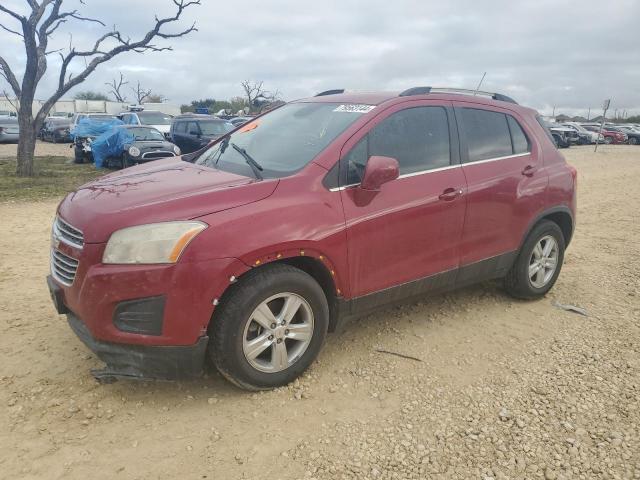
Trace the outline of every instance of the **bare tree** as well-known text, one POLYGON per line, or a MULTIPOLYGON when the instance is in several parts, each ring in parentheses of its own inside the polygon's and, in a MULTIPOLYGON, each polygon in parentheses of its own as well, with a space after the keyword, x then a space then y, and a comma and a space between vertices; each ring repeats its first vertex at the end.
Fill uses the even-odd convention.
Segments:
POLYGON ((121 72, 119 81, 114 78, 110 83, 104 84, 110 87, 109 93, 114 97, 117 102, 123 103, 127 101, 125 94, 120 90, 130 82, 124 81, 124 76, 121 72))
POLYGON ((139 105, 143 104, 146 99, 152 95, 152 93, 151 89, 145 90, 145 89, 141 87, 140 81, 138 81, 136 86, 135 88, 131 87, 132 92, 134 93, 134 97, 136 100, 138 105, 139 105))
POLYGON ((266 108, 279 100, 281 95, 279 90, 272 92, 268 91, 263 88, 264 81, 256 81, 244 80, 241 84, 245 94, 246 101, 251 112, 252 111, 263 112, 266 108))
POLYGON ((164 95, 155 93, 151 93, 146 99, 146 103, 163 103, 168 101, 168 98, 164 95))
POLYGON ((199 5, 202 0, 171 0, 176 8, 175 15, 161 18, 155 17, 155 26, 140 38, 135 40, 125 36, 114 27, 98 38, 92 46, 85 50, 74 48, 71 37, 68 49, 50 51, 48 45, 51 38, 59 27, 69 21, 91 22, 104 27, 104 23, 99 20, 82 16, 77 10, 61 11, 63 0, 26 0, 27 14, 12 10, 0 3, 0 12, 5 14, 8 20, 18 25, 0 23, 0 28, 21 38, 24 42, 26 58, 23 77, 20 81, 6 60, 0 55, 0 75, 9 85, 18 101, 18 119, 21 133, 17 153, 17 176, 33 176, 33 159, 37 134, 50 110, 59 99, 74 87, 80 84, 102 64, 123 53, 132 51, 137 53, 171 50, 170 46, 158 46, 153 43, 155 39, 169 39, 184 36, 196 30, 195 24, 186 29, 174 33, 166 32, 165 27, 179 20, 185 10, 192 5, 199 5), (59 54, 61 61, 56 90, 42 105, 34 116, 33 110, 36 88, 47 70, 47 57, 54 53, 59 54), (69 70, 75 60, 79 60, 83 64, 75 75, 69 70))
POLYGON ((242 89, 243 88, 248 107, 250 110, 254 109, 256 99, 260 98, 265 92, 263 89, 263 81, 256 81, 246 80, 241 82, 242 89))

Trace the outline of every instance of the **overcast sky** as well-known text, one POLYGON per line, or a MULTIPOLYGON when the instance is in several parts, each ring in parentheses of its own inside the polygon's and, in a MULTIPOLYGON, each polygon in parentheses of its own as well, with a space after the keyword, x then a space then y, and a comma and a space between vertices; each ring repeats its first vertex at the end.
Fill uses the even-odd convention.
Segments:
MULTIPOLYGON (((545 0, 454 0, 446 1, 418 0, 328 0, 313 3, 293 0, 258 0, 226 1, 202 0, 202 6, 190 8, 179 25, 186 26, 196 20, 199 31, 169 42, 159 40, 158 45, 173 45, 174 51, 142 54, 128 53, 99 68, 88 81, 68 94, 87 89, 106 91, 105 83, 123 72, 132 83, 138 80, 145 86, 168 97, 174 103, 186 103, 197 98, 225 99, 241 94, 240 81, 247 79, 263 80, 267 89, 280 91, 285 101, 306 96, 331 87, 358 90, 397 90, 420 85, 475 88, 484 71, 488 72, 482 89, 504 92, 548 115, 555 104, 556 112, 585 113, 587 108, 599 109, 604 98, 612 98, 612 108, 640 114, 640 0, 583 0, 579 1, 545 0)), ((99 18, 135 39, 152 26, 154 13, 172 14, 172 0, 85 0, 86 6, 79 6, 83 14, 99 18)), ((58 30, 51 48, 68 46, 71 31, 75 46, 86 48, 106 29, 91 23, 72 22, 58 30)), ((0 29, 0 52, 22 77, 24 56, 20 39, 0 29)), ((52 91, 59 61, 51 55, 48 74, 43 81, 38 97, 44 97, 52 91)), ((25 0, 0 0, 4 6, 24 11, 25 0)), ((7 16, 0 12, 0 23, 17 28, 7 16)), ((79 0, 65 0, 65 5, 74 8, 79 0)))

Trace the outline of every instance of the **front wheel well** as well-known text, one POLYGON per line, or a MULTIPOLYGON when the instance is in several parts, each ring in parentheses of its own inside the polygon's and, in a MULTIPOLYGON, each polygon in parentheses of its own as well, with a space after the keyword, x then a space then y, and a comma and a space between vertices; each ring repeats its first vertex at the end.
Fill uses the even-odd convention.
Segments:
POLYGON ((299 269, 311 276, 321 287, 325 294, 329 307, 330 318, 329 319, 329 331, 333 332, 336 328, 338 316, 338 306, 337 304, 338 296, 335 283, 329 269, 320 261, 312 257, 302 256, 282 259, 271 263, 284 263, 299 269))
POLYGON ((298 256, 279 259, 251 268, 238 277, 225 291, 220 298, 220 303, 224 302, 229 293, 240 286, 243 278, 246 274, 276 264, 285 264, 301 270, 311 276, 321 287, 326 297, 329 308, 329 333, 336 330, 339 315, 338 308, 338 294, 336 285, 330 271, 325 264, 316 258, 305 256, 298 256))

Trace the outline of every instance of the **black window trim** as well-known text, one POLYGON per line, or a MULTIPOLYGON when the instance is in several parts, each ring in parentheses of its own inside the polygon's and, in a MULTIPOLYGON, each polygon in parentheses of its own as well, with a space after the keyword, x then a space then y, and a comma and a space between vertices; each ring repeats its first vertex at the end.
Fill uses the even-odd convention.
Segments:
MULTIPOLYGON (((343 168, 343 160, 360 141, 365 138, 373 128, 391 116, 402 111, 414 108, 435 107, 444 109, 448 124, 450 152, 449 165, 442 167, 428 169, 400 175, 397 180, 456 168, 461 167, 461 149, 458 132, 458 128, 453 107, 450 103, 438 104, 433 103, 425 104, 412 104, 415 102, 409 102, 400 105, 407 106, 397 110, 387 115, 378 123, 372 127, 365 125, 361 129, 367 129, 366 133, 347 151, 341 154, 339 159, 326 176, 327 182, 323 182, 328 189, 332 192, 340 191, 359 186, 360 182, 351 184, 341 185, 344 179, 343 168), (331 187, 331 177, 333 168, 338 168, 337 182, 338 186, 331 187)), ((385 115, 383 110, 379 115, 385 115)), ((353 134, 357 135, 361 130, 353 134)))
MULTIPOLYGON (((531 150, 532 144, 531 139, 526 130, 522 127, 522 123, 512 114, 501 110, 494 110, 486 108, 482 108, 482 105, 472 104, 474 106, 460 106, 456 105, 453 109, 456 116, 456 123, 458 123, 458 129, 460 145, 460 160, 461 166, 472 165, 486 163, 531 155, 531 150), (473 109, 487 111, 497 113, 501 113, 507 116, 511 116, 517 123, 519 125, 528 141, 529 149, 527 152, 520 153, 480 160, 472 161, 468 161, 468 149, 466 136, 464 131, 459 113, 461 109, 473 109)), ((512 147, 513 152, 513 139, 508 121, 507 121, 512 147)))

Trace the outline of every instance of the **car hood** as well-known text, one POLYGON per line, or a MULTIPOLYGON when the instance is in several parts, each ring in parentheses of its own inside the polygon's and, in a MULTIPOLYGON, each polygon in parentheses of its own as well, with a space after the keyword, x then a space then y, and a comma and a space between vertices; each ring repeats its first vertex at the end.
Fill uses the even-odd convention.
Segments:
POLYGON ((113 231, 128 226, 165 221, 190 219, 255 202, 268 197, 275 191, 278 180, 257 181, 251 178, 196 165, 174 158, 159 160, 112 173, 84 185, 65 197, 59 207, 59 215, 75 227, 83 231, 85 242, 90 243, 106 242, 113 231))
POLYGON ((162 148, 171 151, 173 151, 174 144, 170 142, 166 141, 139 141, 139 140, 127 145, 132 146, 134 145, 142 150, 153 149, 158 149, 162 148))
POLYGON ((144 126, 152 127, 158 130, 163 134, 171 132, 170 131, 170 125, 146 125, 144 126))

